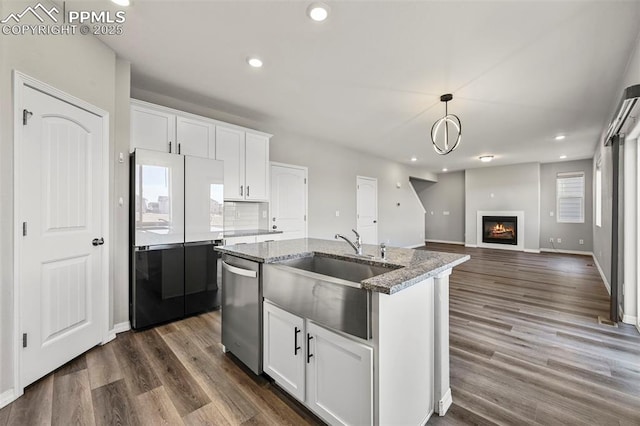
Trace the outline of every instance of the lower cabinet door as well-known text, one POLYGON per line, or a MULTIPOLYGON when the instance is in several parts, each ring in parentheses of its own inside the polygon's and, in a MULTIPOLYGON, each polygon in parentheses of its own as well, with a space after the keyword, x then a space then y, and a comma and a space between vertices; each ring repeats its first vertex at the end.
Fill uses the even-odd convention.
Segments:
POLYGON ((373 349, 370 347, 327 330, 307 320, 305 341, 308 351, 306 363, 306 405, 330 425, 372 425, 373 413, 373 349))
POLYGON ((263 371, 269 375, 284 389, 299 400, 304 402, 305 394, 304 380, 305 376, 305 360, 304 356, 305 348, 305 342, 304 319, 287 312, 265 301, 263 309, 264 321, 263 371))

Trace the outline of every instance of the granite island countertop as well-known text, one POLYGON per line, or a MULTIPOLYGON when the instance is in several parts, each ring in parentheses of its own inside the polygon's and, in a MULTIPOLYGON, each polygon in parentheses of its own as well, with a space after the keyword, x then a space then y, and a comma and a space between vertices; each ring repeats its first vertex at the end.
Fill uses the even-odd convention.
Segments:
POLYGON ((381 259, 378 245, 363 245, 363 256, 355 255, 351 247, 344 241, 325 240, 321 239, 306 238, 302 239, 287 240, 250 244, 219 246, 214 249, 220 252, 265 264, 281 262, 290 259, 315 255, 330 257, 379 266, 385 266, 389 268, 389 272, 366 279, 361 282, 362 288, 386 294, 393 294, 428 278, 433 277, 470 259, 469 255, 400 248, 387 246, 386 260, 381 259))

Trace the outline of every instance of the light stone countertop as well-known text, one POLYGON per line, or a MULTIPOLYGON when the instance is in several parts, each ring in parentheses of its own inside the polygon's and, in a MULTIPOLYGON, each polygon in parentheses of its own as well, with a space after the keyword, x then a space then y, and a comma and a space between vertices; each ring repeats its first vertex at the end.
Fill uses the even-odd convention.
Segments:
POLYGON ((352 248, 345 241, 339 241, 308 238, 302 239, 275 241, 261 243, 221 246, 215 247, 217 251, 261 263, 274 263, 295 258, 311 256, 315 254, 379 266, 388 266, 391 271, 361 281, 362 288, 386 294, 393 294, 428 278, 433 277, 470 259, 469 255, 400 248, 387 246, 386 260, 380 259, 379 245, 363 245, 363 255, 375 256, 373 258, 355 255, 352 248))

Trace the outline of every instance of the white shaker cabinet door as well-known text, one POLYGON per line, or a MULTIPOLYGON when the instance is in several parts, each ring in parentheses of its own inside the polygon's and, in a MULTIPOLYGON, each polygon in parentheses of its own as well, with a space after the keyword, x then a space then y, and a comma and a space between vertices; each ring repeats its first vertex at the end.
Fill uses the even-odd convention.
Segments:
POLYGON ((178 144, 177 149, 177 153, 184 155, 215 159, 215 125, 207 121, 177 116, 177 135, 176 139, 178 144))
POLYGON ((309 339, 308 347, 307 380, 306 394, 308 407, 331 425, 372 425, 373 397, 373 349, 370 347, 327 330, 307 320, 305 339, 309 339))
POLYGON ((263 369, 269 375, 283 388, 299 400, 304 402, 305 390, 304 382, 305 374, 305 346, 304 319, 283 310, 265 301, 264 306, 264 346, 263 369))
POLYGON ((130 142, 131 151, 138 148, 169 153, 177 153, 177 147, 175 141, 175 135, 176 115, 163 111, 132 104, 131 107, 131 119, 130 142))
POLYGON ((246 133, 246 146, 245 150, 246 166, 246 188, 245 199, 255 201, 268 201, 269 160, 269 138, 265 136, 250 133, 246 133))
POLYGON ((243 131, 219 126, 216 126, 216 159, 224 162, 224 196, 225 200, 244 200, 245 188, 244 178, 245 172, 245 165, 244 161, 245 153, 245 134, 243 131))

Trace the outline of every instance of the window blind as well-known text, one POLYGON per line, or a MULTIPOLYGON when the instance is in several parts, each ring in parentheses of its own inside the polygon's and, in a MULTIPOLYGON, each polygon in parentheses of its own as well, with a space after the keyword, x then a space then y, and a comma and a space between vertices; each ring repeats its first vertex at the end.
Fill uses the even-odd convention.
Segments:
POLYGON ((562 223, 584 223, 584 204, 585 182, 584 172, 573 172, 569 173, 557 173, 557 205, 556 209, 557 213, 557 222, 562 223))

